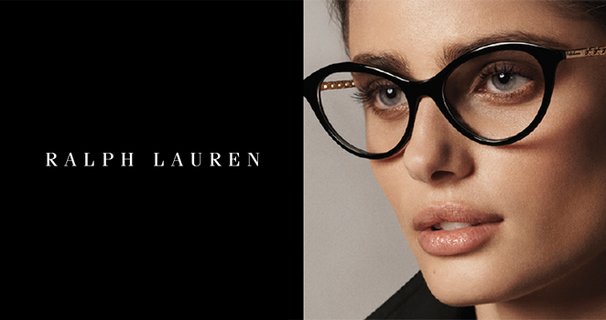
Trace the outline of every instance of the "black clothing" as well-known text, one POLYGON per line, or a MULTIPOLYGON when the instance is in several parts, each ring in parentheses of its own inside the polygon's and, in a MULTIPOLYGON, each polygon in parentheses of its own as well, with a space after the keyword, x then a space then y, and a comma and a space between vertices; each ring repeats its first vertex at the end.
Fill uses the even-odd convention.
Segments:
POLYGON ((407 283, 370 315, 367 319, 476 319, 475 310, 474 306, 468 307, 451 307, 440 302, 431 294, 423 277, 420 271, 413 277, 407 283))

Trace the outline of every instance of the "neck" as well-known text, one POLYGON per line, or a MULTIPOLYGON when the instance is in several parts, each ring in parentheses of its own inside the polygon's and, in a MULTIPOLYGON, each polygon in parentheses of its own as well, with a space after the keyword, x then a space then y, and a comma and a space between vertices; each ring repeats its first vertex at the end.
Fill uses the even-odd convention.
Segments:
POLYGON ((606 251, 568 275, 543 288, 523 297, 509 301, 490 304, 476 305, 476 312, 478 319, 537 319, 541 318, 560 319, 606 319, 606 263, 606 251))

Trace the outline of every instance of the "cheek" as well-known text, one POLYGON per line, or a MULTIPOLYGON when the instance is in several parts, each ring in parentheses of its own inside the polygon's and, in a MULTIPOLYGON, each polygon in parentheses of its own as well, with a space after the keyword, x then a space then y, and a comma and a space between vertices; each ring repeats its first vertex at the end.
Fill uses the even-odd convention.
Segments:
POLYGON ((581 64, 573 60, 562 62, 558 68, 552 101, 543 125, 548 136, 552 136, 559 141, 549 141, 557 145, 561 144, 563 148, 568 148, 572 151, 581 150, 581 154, 588 156, 592 160, 603 160, 606 146, 606 92, 604 85, 606 81, 606 59, 590 60, 591 63, 581 64))
POLYGON ((379 184, 395 211, 399 223, 404 232, 410 224, 409 222, 413 211, 417 205, 414 200, 414 196, 416 188, 411 188, 411 179, 407 171, 402 158, 402 153, 390 159, 377 161, 371 161, 371 167, 379 184))
MULTIPOLYGON (((594 64, 578 65, 563 63, 560 67, 552 100, 546 116, 537 129, 525 139, 511 146, 497 150, 490 150, 493 158, 484 162, 491 169, 482 171, 492 176, 500 174, 499 178, 505 181, 504 185, 515 186, 515 192, 528 195, 521 198, 529 207, 538 202, 549 201, 553 203, 572 203, 577 205, 581 199, 595 198, 603 193, 606 176, 606 91, 600 83, 606 83, 606 72, 596 73, 594 64)), ((606 64, 599 64, 598 69, 606 70, 606 64)))
POLYGON ((387 160, 371 161, 371 166, 375 177, 394 210, 401 230, 411 250, 418 259, 422 251, 417 241, 415 232, 413 229, 412 220, 415 213, 420 211, 428 202, 428 197, 432 192, 431 187, 412 179, 407 170, 403 158, 403 153, 387 160))
MULTIPOLYGON (((394 158, 396 159, 376 160, 371 161, 371 167, 377 181, 393 207, 397 210, 399 209, 398 203, 402 202, 401 198, 402 192, 400 189, 402 186, 402 179, 408 174, 399 168, 403 167, 398 165, 399 159, 401 160, 401 155, 394 158)), ((398 213, 398 220, 400 216, 398 213)))
POLYGON ((589 81, 570 83, 563 81, 567 86, 557 86, 547 115, 536 131, 520 142, 505 148, 485 149, 483 153, 476 156, 479 170, 476 177, 497 208, 501 208, 509 221, 510 232, 506 233, 506 242, 511 244, 503 249, 518 258, 511 266, 512 270, 525 265, 533 267, 522 272, 527 278, 526 284, 530 286, 567 270, 576 263, 606 249, 606 101, 605 91, 589 81))
MULTIPOLYGON (((606 91, 602 84, 606 82, 606 64, 597 66, 599 70, 604 70, 599 77, 592 68, 593 64, 575 66, 574 64, 562 64, 560 70, 562 74, 587 75, 567 78, 563 77, 556 84, 551 104, 544 120, 539 127, 536 137, 536 151, 527 152, 535 154, 533 161, 543 169, 536 173, 544 172, 548 175, 553 176, 554 182, 566 183, 557 187, 561 188, 579 186, 578 190, 573 189, 568 191, 574 194, 578 192, 592 192, 591 184, 602 182, 606 179, 606 91)), ((526 161, 528 165, 532 165, 532 161, 526 161)))
MULTIPOLYGON (((545 163, 543 167, 550 168, 551 184, 545 184, 549 189, 554 188, 566 204, 563 208, 577 219, 569 222, 589 223, 596 223, 596 229, 601 227, 602 233, 606 234, 605 224, 606 216, 606 92, 602 84, 606 82, 606 72, 602 72, 601 79, 596 79, 594 70, 581 68, 580 73, 587 75, 583 80, 566 83, 569 85, 559 87, 558 93, 554 95, 553 114, 548 123, 547 130, 552 131, 557 138, 550 147, 546 147, 543 158, 545 163)), ((606 64, 600 68, 606 71, 606 64)))

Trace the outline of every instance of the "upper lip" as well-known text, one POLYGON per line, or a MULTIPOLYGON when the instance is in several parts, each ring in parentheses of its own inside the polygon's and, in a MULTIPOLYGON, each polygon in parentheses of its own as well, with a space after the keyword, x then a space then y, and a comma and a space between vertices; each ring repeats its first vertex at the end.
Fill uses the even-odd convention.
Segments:
POLYGON ((497 214, 483 211, 458 203, 444 203, 431 205, 423 209, 413 217, 413 225, 415 230, 420 231, 429 229, 433 226, 445 222, 456 222, 467 223, 472 225, 476 225, 488 223, 495 223, 503 221, 503 217, 497 214))

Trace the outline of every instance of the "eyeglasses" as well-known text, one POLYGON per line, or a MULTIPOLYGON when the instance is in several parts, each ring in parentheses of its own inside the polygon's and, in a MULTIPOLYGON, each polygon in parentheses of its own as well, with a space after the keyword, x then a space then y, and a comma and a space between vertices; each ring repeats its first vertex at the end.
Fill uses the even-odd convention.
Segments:
POLYGON ((547 111, 554 86, 556 68, 562 60, 595 56, 606 56, 606 46, 571 50, 555 50, 528 43, 518 42, 503 42, 484 46, 471 51, 457 58, 431 79, 422 81, 411 81, 395 74, 369 65, 347 62, 330 65, 315 72, 304 80, 304 95, 324 128, 339 145, 354 155, 371 159, 383 159, 398 153, 410 140, 420 100, 425 96, 432 98, 441 112, 453 127, 466 137, 481 144, 495 146, 511 144, 527 136, 538 126, 547 111))

